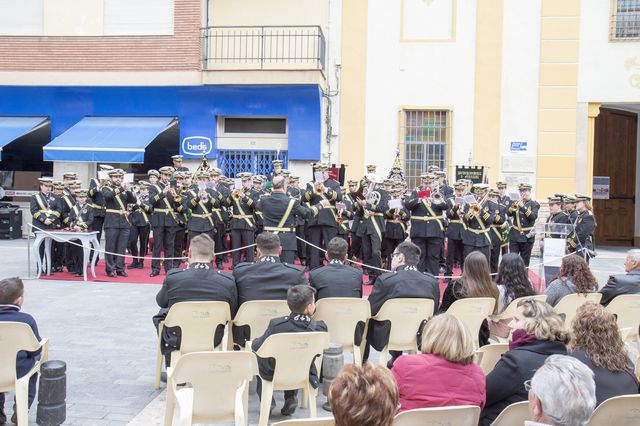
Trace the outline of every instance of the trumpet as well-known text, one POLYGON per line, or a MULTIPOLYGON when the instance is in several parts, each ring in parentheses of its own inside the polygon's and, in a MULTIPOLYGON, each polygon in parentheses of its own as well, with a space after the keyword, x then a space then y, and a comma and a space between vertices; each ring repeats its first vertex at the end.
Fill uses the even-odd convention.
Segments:
POLYGON ((324 193, 326 188, 322 182, 316 182, 315 185, 315 190, 316 194, 320 195, 324 193))
POLYGON ((479 202, 470 205, 470 209, 473 211, 475 215, 477 215, 483 210, 485 202, 487 201, 488 197, 488 193, 486 193, 479 202))
POLYGON ((238 200, 245 197, 244 189, 235 189, 232 194, 233 198, 234 198, 237 200, 238 200))
POLYGON ((173 197, 174 201, 174 202, 179 203, 182 201, 182 196, 175 190, 181 190, 181 185, 177 184, 176 187, 177 188, 171 187, 170 186, 169 192, 172 197, 173 197))

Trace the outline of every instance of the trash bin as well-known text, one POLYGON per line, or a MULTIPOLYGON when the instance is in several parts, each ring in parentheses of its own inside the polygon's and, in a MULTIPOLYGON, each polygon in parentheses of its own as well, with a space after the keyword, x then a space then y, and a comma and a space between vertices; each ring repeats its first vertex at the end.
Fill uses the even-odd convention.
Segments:
POLYGON ((22 212, 17 205, 5 204, 0 205, 0 239, 20 239, 22 236, 22 212))

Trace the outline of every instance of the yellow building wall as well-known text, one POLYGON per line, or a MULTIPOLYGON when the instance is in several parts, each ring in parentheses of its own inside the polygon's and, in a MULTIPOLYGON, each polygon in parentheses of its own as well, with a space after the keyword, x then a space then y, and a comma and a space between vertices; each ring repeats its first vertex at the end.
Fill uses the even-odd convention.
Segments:
POLYGON ((296 26, 303 25, 319 25, 326 29, 328 20, 329 6, 329 1, 307 0, 278 0, 274 1, 256 0, 208 0, 210 5, 209 12, 209 25, 221 26, 286 25, 296 26))

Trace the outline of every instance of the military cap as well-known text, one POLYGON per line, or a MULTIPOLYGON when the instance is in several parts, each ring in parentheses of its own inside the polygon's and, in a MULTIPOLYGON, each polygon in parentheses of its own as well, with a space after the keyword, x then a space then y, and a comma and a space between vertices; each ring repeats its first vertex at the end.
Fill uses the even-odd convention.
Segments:
POLYGON ((493 189, 489 189, 488 196, 492 196, 499 197, 499 195, 500 195, 498 190, 491 188, 493 189))
POLYGON ((150 169, 147 173, 148 176, 154 176, 159 177, 160 175, 159 171, 154 169, 150 169))
POLYGON ((286 176, 290 176, 291 172, 290 171, 286 169, 282 169, 281 172, 282 175, 286 176))
POLYGON ((101 171, 108 171, 113 169, 114 167, 109 165, 103 164, 102 164, 98 166, 98 169, 101 171))
POLYGON ((348 181, 348 185, 351 186, 356 186, 360 183, 356 180, 351 179, 349 180, 348 181))
POLYGON ((446 172, 440 170, 436 170, 432 173, 437 177, 442 177, 446 176, 446 172))
POLYGON ((576 193, 574 198, 576 202, 581 201, 591 201, 591 197, 587 195, 583 194, 578 194, 576 193))
POLYGON ((151 184, 147 181, 146 181, 143 180, 138 182, 138 185, 140 189, 147 188, 151 186, 151 184))
POLYGON ((274 159, 272 163, 274 166, 279 165, 281 166, 283 164, 283 160, 277 159, 275 161, 274 159))
POLYGON ((175 155, 171 156, 171 159, 175 161, 181 161, 183 160, 183 156, 181 155, 175 155))
POLYGON ((41 185, 49 186, 53 186, 53 178, 51 177, 42 177, 37 179, 41 185))
POLYGON ((507 187, 507 183, 502 181, 498 181, 497 183, 496 181, 496 187, 499 189, 506 189, 507 187))
POLYGON ((300 178, 299 177, 294 175, 290 175, 289 177, 289 181, 292 182, 300 181, 299 180, 300 178))
POLYGON ((373 164, 370 164, 366 166, 366 169, 368 173, 375 173, 377 168, 377 166, 373 164))
POLYGON ((433 173, 433 172, 441 170, 439 169, 441 168, 437 165, 433 165, 429 166, 428 169, 427 169, 429 173, 433 173))
POLYGON ((472 187, 474 192, 483 192, 488 190, 489 189, 489 185, 488 184, 480 183, 474 183, 472 187))
POLYGON ((75 196, 78 197, 86 197, 88 193, 88 189, 82 188, 78 188, 80 189, 75 190, 75 196))
POLYGON ((466 185, 467 185, 465 181, 458 181, 453 184, 453 185, 455 189, 465 189, 466 185))
POLYGON ((420 175, 421 180, 424 182, 429 182, 433 181, 434 177, 432 174, 428 173, 424 173, 420 175))
POLYGON ((53 180, 52 185, 54 188, 55 189, 64 189, 65 187, 64 183, 60 181, 54 181, 53 180))
POLYGON ((185 177, 185 173, 182 171, 176 171, 174 174, 174 178, 179 179, 184 179, 185 177))
POLYGON ((159 169, 159 173, 162 174, 169 175, 173 174, 175 170, 173 167, 169 166, 164 166, 159 169))
POLYGON ((548 197, 548 204, 562 204, 563 202, 562 198, 553 196, 555 197, 548 197))
POLYGON ((258 175, 254 176, 252 178, 253 183, 263 183, 264 181, 262 177, 258 175))
POLYGON ((518 186, 518 190, 521 191, 529 191, 533 188, 532 187, 530 184, 526 183, 520 183, 518 186))
POLYGON ((575 196, 571 194, 560 193, 558 194, 554 194, 554 197, 561 199, 564 203, 575 203, 576 201, 575 196))
POLYGON ((107 172, 107 173, 110 177, 117 176, 124 176, 124 171, 121 169, 113 169, 107 172))
POLYGON ((75 189, 79 189, 82 185, 81 181, 77 180, 69 183, 69 188, 75 189))
POLYGON ((63 179, 77 179, 78 176, 77 173, 72 172, 68 172, 63 174, 63 179))

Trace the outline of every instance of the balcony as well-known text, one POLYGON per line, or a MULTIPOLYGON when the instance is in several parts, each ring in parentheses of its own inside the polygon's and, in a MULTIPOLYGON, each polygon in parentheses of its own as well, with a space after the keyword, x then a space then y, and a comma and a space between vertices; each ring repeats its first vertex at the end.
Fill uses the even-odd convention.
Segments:
POLYGON ((213 26, 202 29, 202 45, 203 49, 202 62, 202 71, 257 70, 319 71, 324 75, 325 67, 326 40, 320 26, 213 26))

